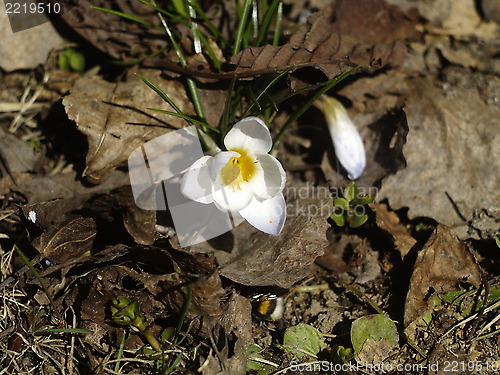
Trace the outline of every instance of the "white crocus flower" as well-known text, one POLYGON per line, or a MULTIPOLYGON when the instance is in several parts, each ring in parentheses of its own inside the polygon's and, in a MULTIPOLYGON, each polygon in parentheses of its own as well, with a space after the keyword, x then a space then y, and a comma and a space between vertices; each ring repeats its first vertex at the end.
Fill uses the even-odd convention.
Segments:
POLYGON ((340 163, 347 170, 349 179, 354 180, 358 179, 362 174, 365 168, 366 160, 364 145, 360 135, 343 105, 338 100, 323 95, 322 100, 322 105, 334 146, 336 155, 340 163))
POLYGON ((224 144, 228 151, 221 151, 213 156, 205 156, 197 160, 188 170, 183 177, 181 183, 181 191, 184 196, 192 200, 205 204, 214 203, 218 209, 224 212, 238 213, 252 225, 263 232, 276 235, 280 233, 283 227, 286 215, 285 201, 282 193, 286 180, 286 174, 279 161, 268 153, 272 147, 272 140, 269 130, 263 121, 256 117, 247 117, 235 124, 225 137, 224 144))

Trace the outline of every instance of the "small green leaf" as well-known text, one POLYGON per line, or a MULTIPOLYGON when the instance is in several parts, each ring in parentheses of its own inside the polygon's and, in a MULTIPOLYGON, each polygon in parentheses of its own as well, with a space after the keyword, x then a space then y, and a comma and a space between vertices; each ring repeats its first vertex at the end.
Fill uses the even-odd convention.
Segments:
POLYGON ((349 222, 349 226, 352 228, 357 228, 361 226, 368 220, 368 215, 366 214, 364 214, 360 216, 351 216, 349 222))
POLYGON ((355 199, 359 193, 359 191, 355 183, 353 182, 351 182, 344 190, 344 195, 345 199, 349 202, 353 201, 353 199, 355 199))
POLYGON ((353 357, 353 349, 351 348, 346 348, 340 345, 336 344, 332 347, 331 354, 331 358, 333 363, 340 364, 346 363, 350 361, 353 357))
POLYGON ((69 60, 69 65, 72 70, 78 72, 82 72, 85 68, 85 58, 83 54, 75 51, 75 52, 70 55, 69 60))
POLYGON ((353 199, 351 203, 353 205, 365 205, 373 202, 374 200, 375 199, 368 195, 362 197, 353 199))
POLYGON ((340 213, 336 211, 334 211, 330 216, 330 218, 334 221, 337 226, 341 227, 345 225, 345 218, 343 214, 343 211, 340 211, 340 213))
POLYGON ((174 337, 175 337, 176 329, 175 327, 168 327, 164 329, 161 334, 161 340, 163 343, 172 342, 174 337))
POLYGON ((500 237, 498 236, 496 236, 495 239, 495 241, 498 247, 500 248, 500 237))
POLYGON ((65 70, 68 69, 69 63, 69 59, 68 55, 64 52, 58 56, 58 65, 59 69, 65 70))
POLYGON ((428 326, 431 323, 433 315, 432 312, 428 312, 430 313, 423 314, 421 318, 424 324, 428 326))
POLYGON ((467 292, 465 289, 461 289, 463 290, 455 291, 451 291, 443 293, 440 296, 442 300, 446 302, 451 304, 459 297, 463 294, 467 292))
POLYGON ((366 341, 370 339, 377 341, 385 338, 393 347, 398 345, 398 334, 396 326, 393 320, 386 316, 381 314, 374 314, 372 315, 364 316, 354 321, 351 327, 351 341, 353 346, 355 358, 360 353, 366 341))
POLYGON ((325 338, 318 330, 310 325, 301 323, 301 324, 287 328, 284 334, 283 344, 288 347, 285 349, 290 352, 295 358, 300 358, 309 357, 309 359, 313 359, 321 350, 325 348, 325 338), (292 348, 301 349, 296 351, 292 348), (305 354, 310 353, 311 355, 305 354))
POLYGON ((349 204, 347 200, 343 198, 336 198, 334 201, 334 205, 336 208, 340 208, 345 211, 347 211, 349 208, 349 204))

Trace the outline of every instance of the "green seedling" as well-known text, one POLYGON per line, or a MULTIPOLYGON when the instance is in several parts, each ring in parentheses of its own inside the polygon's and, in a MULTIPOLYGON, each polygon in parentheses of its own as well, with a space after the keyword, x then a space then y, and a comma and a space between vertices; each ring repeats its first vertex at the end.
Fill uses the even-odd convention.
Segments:
POLYGON ((357 185, 352 181, 343 191, 343 197, 337 198, 334 201, 334 211, 330 216, 337 226, 341 227, 348 225, 352 228, 357 228, 364 224, 368 219, 368 217, 366 205, 373 202, 374 200, 370 195, 360 195, 357 185))
POLYGON ((65 47, 61 54, 58 57, 58 68, 65 70, 70 70, 78 72, 83 72, 85 68, 85 59, 84 55, 75 48, 70 46, 71 47, 65 47))
POLYGON ((163 349, 157 339, 150 333, 150 326, 145 316, 140 313, 140 309, 137 300, 121 296, 112 300, 111 305, 111 319, 117 324, 131 327, 135 331, 140 333, 153 348, 156 352, 162 353, 163 349))

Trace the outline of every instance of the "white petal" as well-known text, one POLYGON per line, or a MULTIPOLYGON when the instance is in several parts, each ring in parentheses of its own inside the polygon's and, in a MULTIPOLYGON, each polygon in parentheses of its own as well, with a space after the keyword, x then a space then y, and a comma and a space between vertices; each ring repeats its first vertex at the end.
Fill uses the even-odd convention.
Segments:
POLYGON ((212 193, 213 183, 211 177, 210 179, 208 164, 211 157, 209 156, 204 156, 196 161, 187 171, 182 178, 180 192, 187 198, 197 202, 207 204, 213 201, 212 193))
POLYGON ((254 227, 268 234, 278 235, 282 231, 286 216, 286 206, 283 194, 279 193, 275 197, 263 201, 259 201, 254 198, 247 207, 238 212, 254 227))
POLYGON ((364 146, 360 135, 349 116, 346 110, 340 102, 335 99, 328 97, 323 97, 323 108, 328 124, 335 150, 336 155, 339 161, 348 173, 348 177, 352 180, 358 179, 362 174, 366 165, 366 159, 364 146))
POLYGON ((286 174, 280 162, 272 156, 268 154, 253 154, 258 163, 258 167, 254 176, 250 181, 253 187, 254 193, 263 199, 268 199, 273 197, 282 191, 285 186, 286 180, 286 174))
POLYGON ((232 211, 239 211, 247 206, 251 202, 254 195, 250 185, 246 182, 242 181, 239 186, 239 189, 232 186, 226 186, 215 183, 213 187, 213 191, 212 193, 214 201, 217 207, 223 211, 227 210, 232 211))
POLYGON ((220 178, 220 172, 222 168, 226 165, 232 157, 239 157, 240 155, 239 153, 232 151, 225 151, 217 153, 215 156, 214 155, 208 164, 210 176, 211 180, 214 181, 220 178))
POLYGON ((251 116, 241 120, 233 126, 233 128, 229 131, 225 137, 224 142, 225 145, 228 150, 243 150, 247 153, 268 153, 272 147, 272 139, 268 128, 264 122, 259 118, 251 116))

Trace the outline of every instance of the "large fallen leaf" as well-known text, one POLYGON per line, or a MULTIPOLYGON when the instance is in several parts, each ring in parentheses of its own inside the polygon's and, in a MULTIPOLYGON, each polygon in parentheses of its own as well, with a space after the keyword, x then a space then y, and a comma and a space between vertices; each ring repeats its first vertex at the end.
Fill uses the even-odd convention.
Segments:
MULTIPOLYGON (((83 174, 93 183, 99 183, 108 176, 113 169, 128 159, 131 152, 144 143, 168 132, 173 127, 179 127, 184 125, 184 120, 159 113, 151 113, 147 108, 164 108, 165 104, 160 97, 137 77, 130 78, 127 82, 115 84, 107 82, 96 76, 83 78, 77 81, 70 94, 63 101, 68 117, 75 121, 79 130, 88 137, 89 149, 86 160, 86 168, 83 174)), ((159 72, 151 71, 145 71, 144 75, 166 92, 183 112, 192 112, 192 107, 184 92, 184 87, 180 82, 174 81, 165 82, 160 76, 159 72)))
POLYGON ((293 34, 289 42, 282 46, 249 47, 231 59, 231 63, 237 64, 236 73, 256 72, 277 69, 298 68, 306 66, 314 66, 318 68, 330 79, 337 75, 350 66, 359 64, 363 66, 376 68, 384 66, 389 63, 396 64, 405 56, 406 48, 402 40, 416 37, 415 24, 399 8, 389 5, 383 0, 359 0, 351 1, 337 0, 330 6, 326 7, 309 18, 306 24, 293 34))
POLYGON ((498 230, 498 222, 500 218, 500 199, 499 195, 500 177, 498 173, 500 169, 500 149, 497 144, 498 130, 500 126, 500 110, 498 106, 488 105, 481 99, 475 88, 453 87, 443 88, 434 84, 430 79, 415 79, 409 81, 407 104, 405 108, 409 131, 403 151, 408 166, 383 180, 378 200, 387 198, 392 209, 409 207, 408 215, 411 220, 420 216, 430 217, 441 223, 453 228, 460 238, 475 237, 492 237, 498 230))
MULTIPOLYGON (((99 183, 105 179, 114 168, 125 162, 133 151, 148 141, 158 137, 174 129, 187 125, 186 121, 177 117, 148 110, 147 108, 172 110, 157 94, 138 78, 131 74, 130 78, 125 82, 114 84, 107 82, 96 76, 83 78, 77 81, 70 94, 63 101, 68 116, 77 123, 78 129, 88 137, 89 149, 86 160, 87 165, 83 174, 91 183, 99 183)), ((194 110, 190 99, 186 96, 185 87, 179 80, 166 80, 160 77, 160 71, 147 70, 140 73, 165 92, 183 113, 194 116, 194 110)), ((225 93, 221 90, 200 90, 199 93, 205 109, 206 121, 214 126, 218 123, 224 107, 225 93)))
POLYGON ((454 233, 443 225, 439 224, 418 255, 414 267, 405 304, 404 323, 408 325, 434 307, 432 296, 436 293, 441 293, 454 289, 460 281, 479 286, 481 282, 481 276, 479 268, 465 244, 459 241, 454 233))
POLYGON ((299 190, 299 186, 290 190, 289 186, 287 202, 287 218, 283 229, 280 235, 274 236, 258 231, 247 223, 241 224, 230 232, 211 241, 193 246, 193 250, 208 251, 215 251, 220 266, 220 274, 233 281, 247 286, 267 286, 274 285, 283 288, 287 288, 302 279, 310 275, 312 264, 318 256, 323 254, 324 247, 329 244, 325 234, 330 225, 327 220, 332 210, 332 202, 327 188, 307 190, 299 190))

